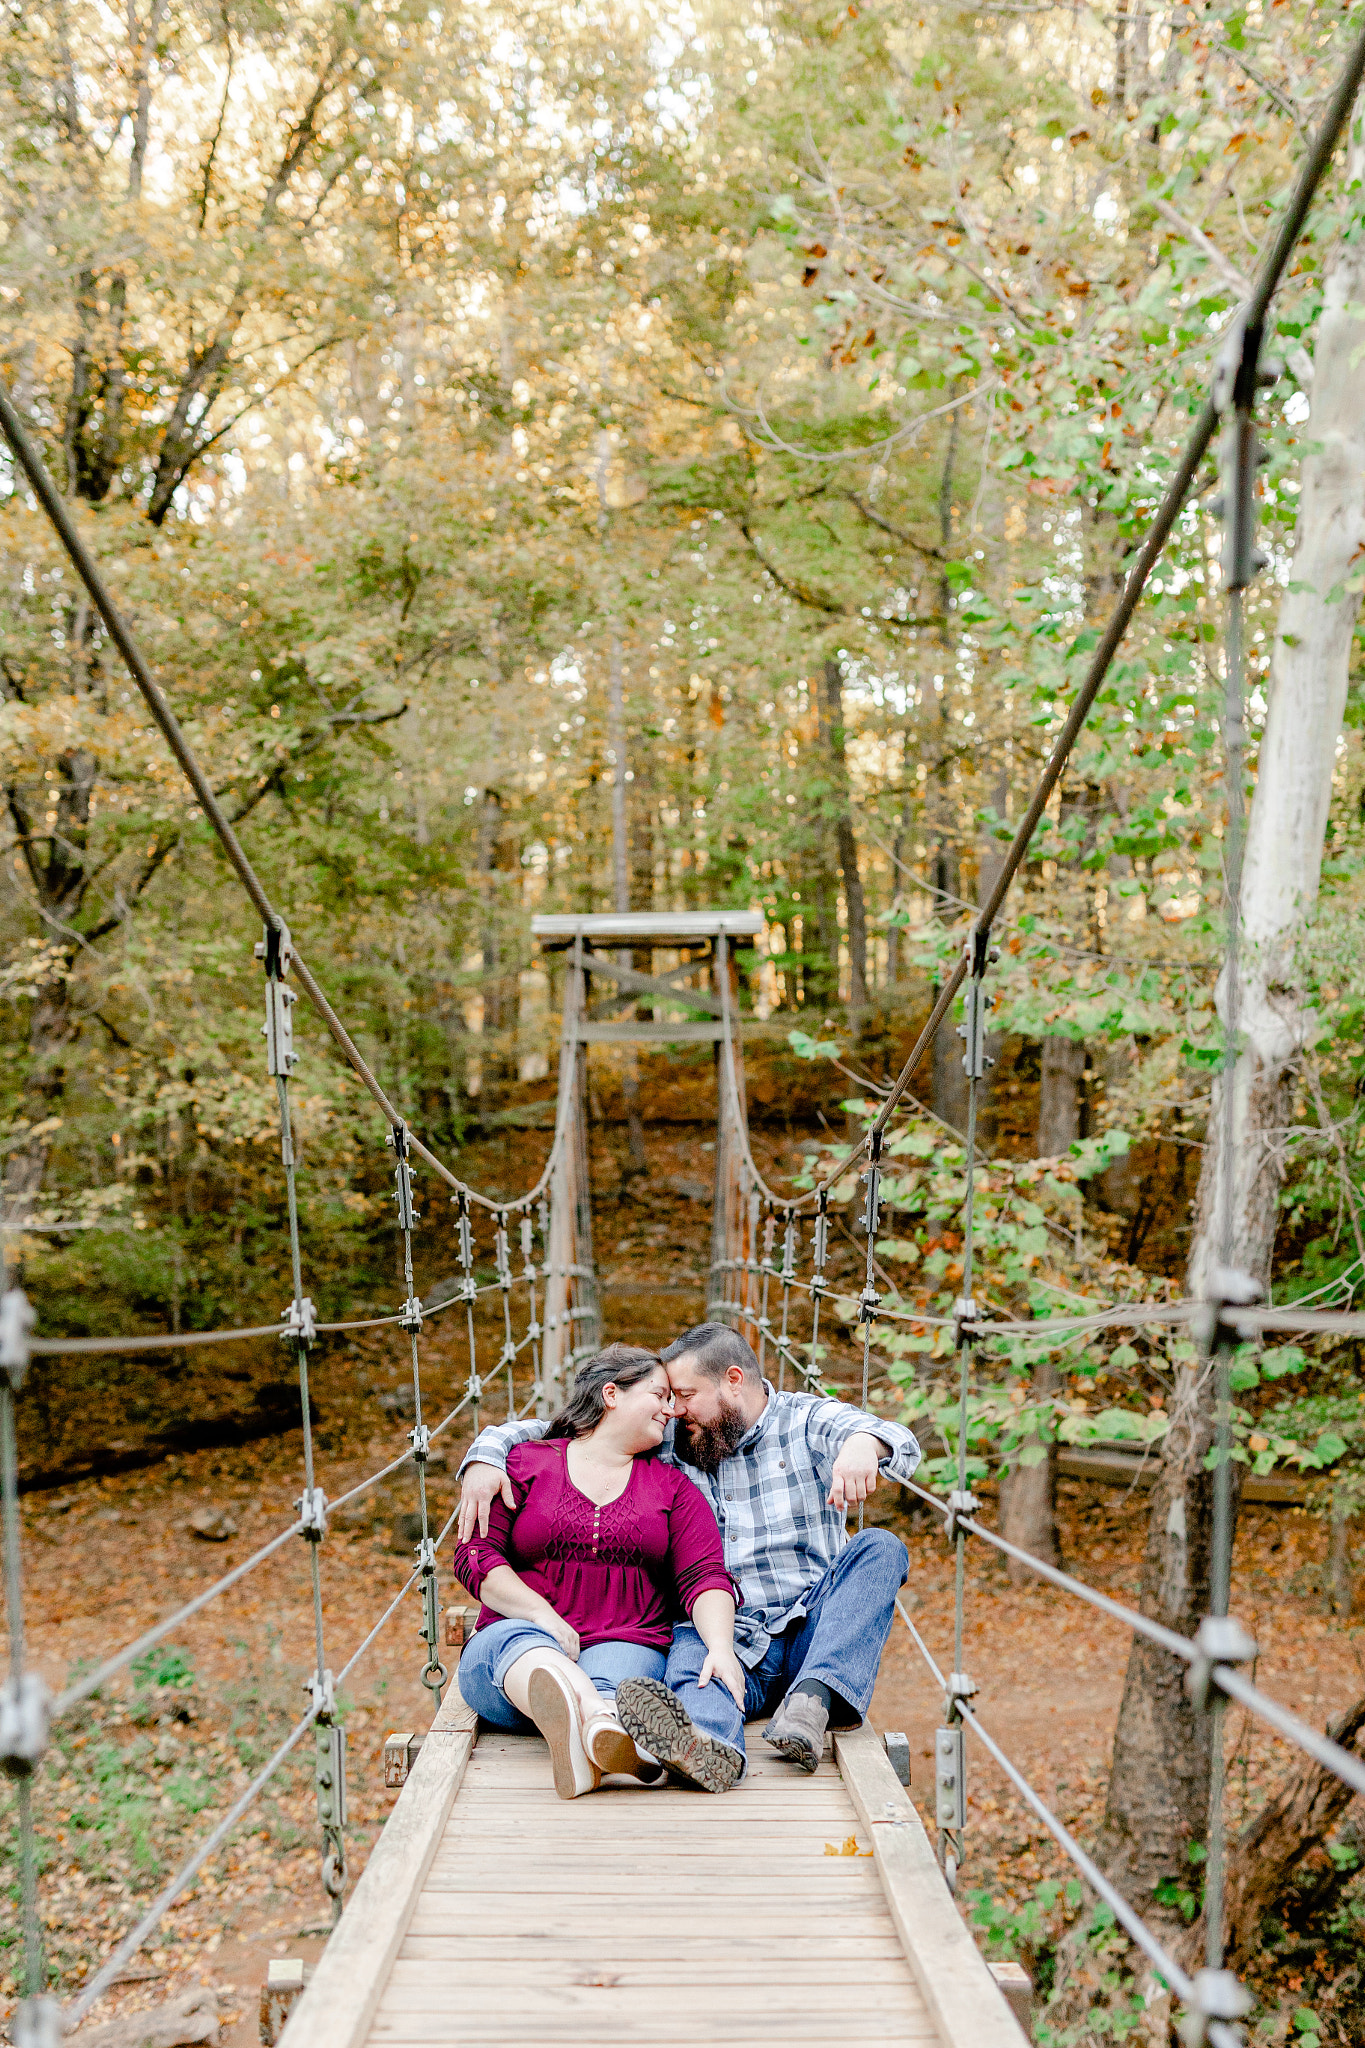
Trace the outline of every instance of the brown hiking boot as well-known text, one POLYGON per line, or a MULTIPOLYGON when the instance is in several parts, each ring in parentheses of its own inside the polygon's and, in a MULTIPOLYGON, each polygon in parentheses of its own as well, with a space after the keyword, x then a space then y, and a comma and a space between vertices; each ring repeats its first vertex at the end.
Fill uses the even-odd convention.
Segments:
POLYGON ((789 1692, 765 1731, 765 1740, 783 1756, 809 1773, 814 1773, 820 1764, 828 1721, 828 1712, 819 1700, 810 1693, 789 1692))
POLYGON ((616 1711, 622 1725, 636 1744, 646 1750, 670 1771, 710 1794, 729 1791, 739 1776, 743 1761, 740 1752, 708 1736, 694 1725, 680 1702, 662 1681, 648 1678, 629 1678, 617 1685, 616 1711))

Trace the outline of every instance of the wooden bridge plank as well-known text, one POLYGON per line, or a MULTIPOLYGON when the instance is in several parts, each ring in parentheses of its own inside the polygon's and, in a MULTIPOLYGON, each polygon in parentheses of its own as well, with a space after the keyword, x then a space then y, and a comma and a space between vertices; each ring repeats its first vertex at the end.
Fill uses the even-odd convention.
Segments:
POLYGON ((866 1726, 836 1734, 836 1754, 861 1823, 872 1833, 875 1858, 887 1899, 928 2010, 944 2043, 956 2048, 1026 2048, 1026 2040, 948 1892, 922 1824, 873 1731, 866 1726))
POLYGON ((422 1884, 459 1791, 476 1738, 476 1720, 453 1686, 442 1705, 351 1899, 281 2037, 281 2048, 353 2048, 365 2039, 422 1884))

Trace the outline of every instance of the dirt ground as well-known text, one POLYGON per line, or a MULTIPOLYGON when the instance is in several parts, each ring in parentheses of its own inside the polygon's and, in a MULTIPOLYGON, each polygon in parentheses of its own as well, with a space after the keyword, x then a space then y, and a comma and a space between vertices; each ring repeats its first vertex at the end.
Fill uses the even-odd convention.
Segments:
MULTIPOLYGON (((314 1659, 307 1558, 299 1542, 173 1632, 170 1642, 60 1724, 36 1791, 45 1847, 41 1913, 60 1992, 71 1994, 299 1715, 314 1659)), ((24 1497, 23 1540, 32 1657, 54 1688, 135 1636, 288 1524, 301 1482, 299 1430, 254 1444, 199 1452, 24 1497), (187 1525, 201 1507, 225 1511, 236 1531, 224 1541, 203 1541, 187 1525)), ((993 1555, 978 1547, 969 1558, 965 1663, 980 1686, 980 1713, 1047 1800, 1084 1839, 1097 1823, 1129 1644, 1121 1627, 1041 1584, 1013 1588, 993 1555)), ((271 1955, 317 1957, 327 1932, 308 1744, 258 1805, 93 2017, 152 2003, 201 1980, 219 1987, 228 2048, 256 2042, 259 1993, 271 1955)), ((1239 1534, 1233 1605, 1261 1644, 1257 1682, 1317 1726, 1365 1689, 1360 1628, 1325 1615, 1320 1587, 1326 1529, 1301 1507, 1246 1510, 1239 1534)), ((661 1191, 618 1206, 607 1197, 613 1162, 594 1160, 607 1335, 660 1343, 702 1314, 707 1204, 661 1191)), ((314 1365, 319 1478, 333 1500, 404 1447, 407 1339, 383 1330, 320 1350, 314 1365)), ((432 1706, 420 1683, 419 1609, 410 1597, 347 1686, 352 1881, 396 1794, 383 1790, 382 1744, 389 1729, 425 1727, 432 1706)), ((322 1550, 327 1663, 339 1669, 410 1571, 413 1483, 408 1470, 338 1517, 322 1550)), ((996 1914, 1017 1912, 1043 1880, 1064 1874, 1058 1852, 995 1767, 973 1754, 962 1896, 987 1894, 996 1914)), ((1068 1563, 1084 1579, 1124 1599, 1136 1593, 1145 1499, 1084 1481, 1061 1482, 1061 1526, 1068 1563)), ((885 1656, 871 1719, 910 1736, 915 1797, 932 1833, 929 1760, 941 1703, 907 1632, 897 1623, 885 1656)), ((952 1649, 952 1560, 941 1533, 898 1495, 878 1498, 875 1517, 897 1527, 911 1549, 906 1604, 945 1669, 952 1649)), ((1230 1715, 1229 1822, 1235 1831, 1285 1757, 1278 1742, 1230 1715)), ((460 1397, 468 1364, 464 1327, 450 1311, 422 1336, 425 1413, 434 1420, 460 1397)), ((463 1436, 450 1430, 432 1472, 432 1511, 439 1524, 452 1509, 463 1436)), ((661 1181, 710 1170, 701 1139, 680 1134, 655 1163, 661 1181)), ((0 1991, 12 1999, 18 1965, 9 1895, 0 1991)), ((481 1310, 481 1344, 500 1338, 500 1311, 481 1310)), ((505 1413, 505 1393, 489 1393, 486 1415, 505 1413)))

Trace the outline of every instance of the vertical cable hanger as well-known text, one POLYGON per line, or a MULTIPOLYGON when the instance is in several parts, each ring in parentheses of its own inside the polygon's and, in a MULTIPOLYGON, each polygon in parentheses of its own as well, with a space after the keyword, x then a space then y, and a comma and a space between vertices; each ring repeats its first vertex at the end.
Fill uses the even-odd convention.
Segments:
POLYGON ((531 1210, 529 1206, 520 1213, 519 1224, 520 1248, 523 1260, 522 1279, 527 1283, 529 1300, 529 1318, 525 1342, 530 1344, 532 1373, 532 1402, 538 1413, 542 1397, 540 1340, 541 1332, 537 1314, 537 1280, 539 1276, 534 1257, 534 1222, 531 1210))
POLYGON ((473 1249, 469 1199, 462 1190, 456 1197, 458 1254, 461 1270, 459 1297, 465 1304, 468 1342, 469 1366, 466 1394, 471 1404, 473 1433, 476 1438, 481 1428, 482 1382, 478 1371, 474 1311, 477 1292, 473 1269, 473 1249))
POLYGON ((512 1332, 510 1297, 513 1278, 510 1262, 508 1211, 501 1210, 496 1213, 495 1264, 502 1302, 504 1329, 504 1340, 498 1363, 506 1372, 507 1404, 507 1421, 516 1420, 514 1377, 516 1346, 512 1332))
MULTIPOLYGON (((863 1335, 860 1407, 866 1412, 869 1395, 871 1332, 880 1303, 875 1284, 875 1246, 880 1217, 880 1205, 882 1132, 874 1129, 869 1146, 869 1161, 866 1171, 866 1202, 864 1220, 867 1241, 864 1286, 859 1299, 858 1317, 863 1335)), ((864 1529, 865 1504, 860 1501, 858 1508, 858 1530, 864 1529)))
POLYGON ((779 1343, 779 1366, 778 1389, 783 1392, 789 1346, 789 1318, 791 1291, 796 1277, 796 1257, 798 1246, 798 1227, 794 1209, 788 1208, 785 1213, 783 1248, 783 1264, 779 1275, 782 1291, 782 1313, 779 1343))
POLYGON ((279 919, 267 926, 254 954, 263 962, 266 976, 265 1037, 268 1073, 275 1080, 281 1132, 281 1154, 285 1175, 293 1297, 285 1313, 285 1341, 293 1345, 297 1364, 304 1452, 304 1491, 297 1505, 309 1554, 315 1637, 315 1672, 307 1687, 315 1713, 315 1788, 324 1849, 321 1873, 323 1886, 331 1901, 334 1920, 339 1918, 347 1879, 344 1831, 346 1819, 345 1730, 336 1722, 333 1673, 326 1666, 319 1549, 327 1533, 327 1501, 323 1489, 315 1483, 308 1356, 317 1334, 315 1304, 303 1293, 295 1160, 288 1081, 300 1056, 294 1049, 292 1012, 297 996, 286 980, 294 959, 288 927, 279 919))
POLYGON ((400 1325, 410 1335, 414 1423, 409 1435, 417 1478, 421 1533, 416 1552, 423 1606, 423 1620, 418 1632, 427 1645, 427 1658, 421 1674, 422 1683, 434 1693, 439 1706, 448 1675, 438 1656, 439 1628, 435 1544, 431 1534, 427 1493, 427 1468, 431 1430, 425 1423, 422 1410, 419 1337, 423 1324, 423 1308, 415 1288, 411 1237, 419 1216, 414 1205, 410 1136, 405 1122, 393 1124, 389 1140, 395 1153, 395 1195, 404 1256, 405 1300, 400 1325))
POLYGON ((774 1270, 772 1258, 776 1224, 775 1214, 771 1204, 767 1202, 763 1225, 762 1248, 760 1265, 761 1281, 760 1306, 758 1321, 759 1347, 758 1353, 760 1373, 764 1372, 767 1340, 771 1332, 769 1314, 769 1289, 774 1270))
POLYGON ((1213 507, 1223 526, 1221 573, 1227 602, 1222 727, 1226 808, 1224 851, 1225 950, 1222 1006, 1224 1034, 1218 1191, 1218 1263, 1209 1279, 1204 1335, 1214 1378, 1213 1504, 1210 1565, 1210 1609, 1195 1637, 1203 1653, 1187 1680, 1196 1707, 1209 1715, 1210 1771, 1205 1877, 1205 1977, 1239 2016, 1250 2008, 1249 1996, 1234 1975, 1223 1968, 1226 1850, 1223 1809, 1225 1782, 1225 1697, 1206 1677, 1214 1662, 1236 1665, 1255 1656, 1256 1644, 1229 1612, 1233 1519, 1230 1354, 1238 1336, 1225 1311, 1260 1299, 1260 1283, 1237 1267, 1237 1069, 1240 1023, 1241 884, 1245 837, 1244 593, 1268 558, 1256 547, 1256 472, 1262 462, 1253 417, 1257 388, 1275 381, 1276 372, 1259 364, 1264 322, 1244 314, 1234 324, 1215 367, 1212 402, 1223 423, 1219 446, 1220 498, 1213 507))
POLYGON ((809 1390, 817 1386, 820 1380, 818 1343, 821 1301, 826 1290, 825 1269, 828 1245, 828 1191, 821 1187, 817 1201, 812 1252, 812 1275, 808 1286, 812 1304, 812 1326, 809 1363, 802 1368, 809 1390))
POLYGON ((967 1446, 973 1351, 983 1334, 981 1313, 974 1297, 974 1209, 979 1085, 993 1061, 985 1050, 987 1014, 992 1002, 985 989, 986 969, 998 956, 989 949, 990 926, 973 926, 964 948, 968 969, 964 999, 964 1021, 957 1029, 964 1042, 963 1066, 968 1082, 968 1111, 965 1156, 962 1293, 954 1305, 955 1336, 959 1362, 959 1397, 956 1487, 950 1492, 945 1532, 955 1546, 954 1615, 954 1658, 944 1702, 944 1725, 936 1730, 936 1802, 940 1860, 950 1889, 954 1889, 963 1854, 966 1819, 965 1746, 960 1706, 978 1691, 964 1667, 966 1533, 960 1518, 973 1516, 979 1505, 967 1486, 967 1446))

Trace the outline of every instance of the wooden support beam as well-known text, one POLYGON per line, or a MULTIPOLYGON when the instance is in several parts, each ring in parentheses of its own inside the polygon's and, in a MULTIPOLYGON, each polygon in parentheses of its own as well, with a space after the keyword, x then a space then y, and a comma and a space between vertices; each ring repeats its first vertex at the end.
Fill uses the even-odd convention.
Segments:
POLYGON ((877 1869, 894 1924, 944 2048, 1027 2048, 1027 2040, 951 1897, 915 1807, 900 1784, 874 1731, 867 1724, 834 1733, 836 1759, 859 1818, 870 1834, 877 1869))
POLYGON ((679 989, 670 985, 679 977, 697 971, 699 963, 688 963, 663 976, 647 976, 598 953, 584 954, 582 965, 585 972, 616 981, 622 992, 619 1000, 626 1000, 629 994, 645 994, 660 997, 717 1016, 721 1014, 720 999, 709 990, 679 989))
POLYGON ((618 1022, 585 1022, 577 1025, 575 1035, 579 1043, 615 1043, 637 1041, 660 1043, 715 1043, 723 1036, 724 1026, 718 1022, 656 1020, 652 1021, 627 1020, 618 1022))

